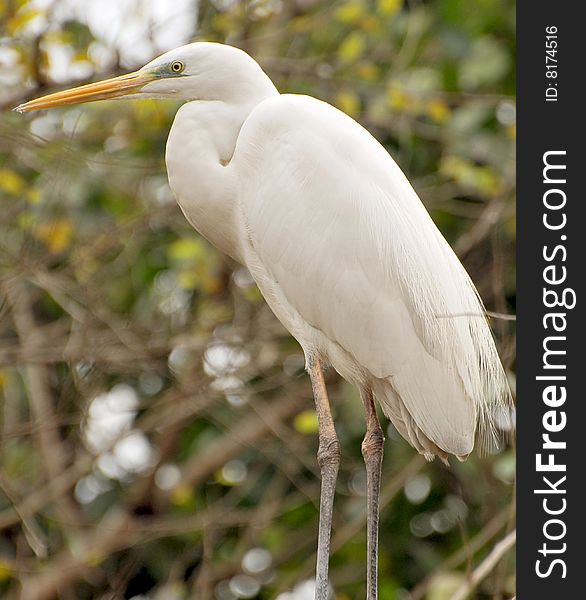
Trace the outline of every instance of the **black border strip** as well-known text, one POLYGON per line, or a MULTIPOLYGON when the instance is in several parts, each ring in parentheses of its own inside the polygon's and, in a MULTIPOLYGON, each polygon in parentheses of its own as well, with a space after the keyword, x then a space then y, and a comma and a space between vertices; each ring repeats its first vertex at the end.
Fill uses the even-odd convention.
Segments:
POLYGON ((518 535, 517 554, 518 600, 529 600, 586 597, 582 582, 586 568, 580 564, 586 548, 586 467, 583 456, 586 449, 586 394, 582 379, 586 374, 584 328, 582 305, 586 269, 585 226, 586 191, 582 182, 586 177, 584 129, 585 50, 581 42, 586 38, 586 30, 578 14, 579 4, 567 1, 539 2, 526 0, 517 3, 517 74, 518 108, 517 178, 518 182, 517 215, 517 319, 518 331, 517 360, 518 436, 518 535), (566 448, 543 449, 545 433, 550 440, 566 444, 566 448), (549 54, 556 62, 547 59, 547 39, 557 41, 556 52, 549 54), (555 291, 562 306, 547 308, 545 302, 552 304, 557 297, 550 292, 544 299, 544 290, 555 291), (567 167, 546 170, 544 183, 544 155, 549 163, 567 167), (557 37, 547 38, 547 28, 557 27, 557 37), (561 352, 544 356, 544 339, 548 349, 561 352), (574 290, 577 304, 571 309, 573 294, 563 290, 574 290), (537 461, 553 466, 539 471, 537 461), (555 313, 564 316, 545 318, 546 313, 555 313), (556 70, 557 76, 546 75, 548 70, 556 70), (561 329, 555 332, 554 321, 561 329))

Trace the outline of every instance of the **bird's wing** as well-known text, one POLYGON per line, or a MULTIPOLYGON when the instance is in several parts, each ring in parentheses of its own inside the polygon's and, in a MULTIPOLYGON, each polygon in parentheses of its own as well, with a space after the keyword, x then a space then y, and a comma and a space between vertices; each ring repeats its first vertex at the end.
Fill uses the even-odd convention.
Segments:
POLYGON ((247 239, 266 273, 278 287, 294 312, 353 357, 370 377, 388 380, 419 428, 441 449, 462 456, 472 451, 477 418, 489 418, 495 406, 507 401, 508 387, 478 295, 463 267, 436 227, 404 175, 382 146, 355 121, 327 104, 305 96, 284 95, 261 103, 244 124, 234 156, 241 185, 240 201, 247 239))

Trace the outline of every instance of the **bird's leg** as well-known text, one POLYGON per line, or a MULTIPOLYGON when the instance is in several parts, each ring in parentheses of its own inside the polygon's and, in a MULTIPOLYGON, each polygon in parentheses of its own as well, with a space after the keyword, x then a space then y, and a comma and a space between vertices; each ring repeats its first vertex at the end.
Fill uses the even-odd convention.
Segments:
POLYGON ((311 379, 319 426, 319 445, 317 457, 321 473, 321 488, 316 577, 316 585, 315 600, 327 600, 329 591, 328 576, 331 530, 335 489, 340 459, 340 446, 338 441, 332 416, 321 364, 318 358, 312 357, 308 359, 307 369, 311 379))
POLYGON ((378 542, 380 486, 384 441, 384 435, 377 416, 373 395, 371 389, 366 389, 361 392, 366 414, 366 433, 362 445, 362 452, 366 466, 367 480, 367 600, 377 600, 378 594, 378 542))

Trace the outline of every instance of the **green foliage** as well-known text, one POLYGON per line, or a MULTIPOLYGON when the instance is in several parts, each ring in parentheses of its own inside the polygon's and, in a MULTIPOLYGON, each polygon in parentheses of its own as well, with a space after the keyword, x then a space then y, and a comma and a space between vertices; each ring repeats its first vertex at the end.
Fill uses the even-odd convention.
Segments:
MULTIPOLYGON (((21 117, 7 109, 46 90, 127 70, 134 65, 133 44, 104 34, 81 12, 56 3, 0 0, 0 159, 0 269, 3 300, 0 304, 0 528, 0 595, 8 597, 23 585, 25 598, 56 586, 62 598, 98 598, 113 590, 124 598, 281 598, 313 575, 319 494, 314 411, 300 349, 271 315, 249 275, 213 250, 185 221, 168 188, 163 161, 165 142, 177 105, 172 102, 111 102, 21 117), (258 547, 269 551, 271 563, 257 572, 249 565, 258 547), (239 575, 258 582, 252 596, 237 595, 239 575), (105 405, 111 418, 106 429, 100 419, 105 405)), ((312 94, 337 106, 366 126, 391 152, 466 265, 489 310, 514 314, 514 148, 515 144, 514 3, 507 0, 405 2, 394 0, 209 2, 190 12, 191 39, 221 40, 240 46, 256 57, 282 91, 312 94)), ((514 470, 514 450, 452 466, 424 463, 390 426, 387 437, 381 523, 381 600, 447 600, 510 527, 514 470)), ((365 598, 364 469, 359 449, 365 425, 357 393, 331 372, 328 383, 344 455, 336 501, 331 576, 339 600, 365 598)), ((514 565, 509 554, 471 596, 480 600, 514 595, 514 565)), ((514 332, 510 322, 492 322, 507 370, 514 371, 514 332)), ((162 51, 140 38, 146 61, 162 51)), ((160 14, 151 24, 155 35, 168 27, 160 14)), ((114 11, 112 30, 124 29, 123 17, 114 11)))

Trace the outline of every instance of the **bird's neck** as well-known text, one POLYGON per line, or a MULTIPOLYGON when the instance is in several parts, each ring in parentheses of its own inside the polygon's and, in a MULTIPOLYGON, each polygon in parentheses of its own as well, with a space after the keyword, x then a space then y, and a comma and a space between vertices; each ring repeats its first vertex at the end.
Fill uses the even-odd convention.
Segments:
POLYGON ((241 127, 253 108, 265 98, 278 93, 271 83, 262 93, 246 102, 231 103, 221 102, 190 102, 182 106, 177 113, 167 142, 166 159, 170 185, 181 208, 188 220, 205 238, 222 251, 242 263, 239 247, 239 241, 234 222, 234 211, 237 199, 237 181, 235 171, 231 163, 241 127))

